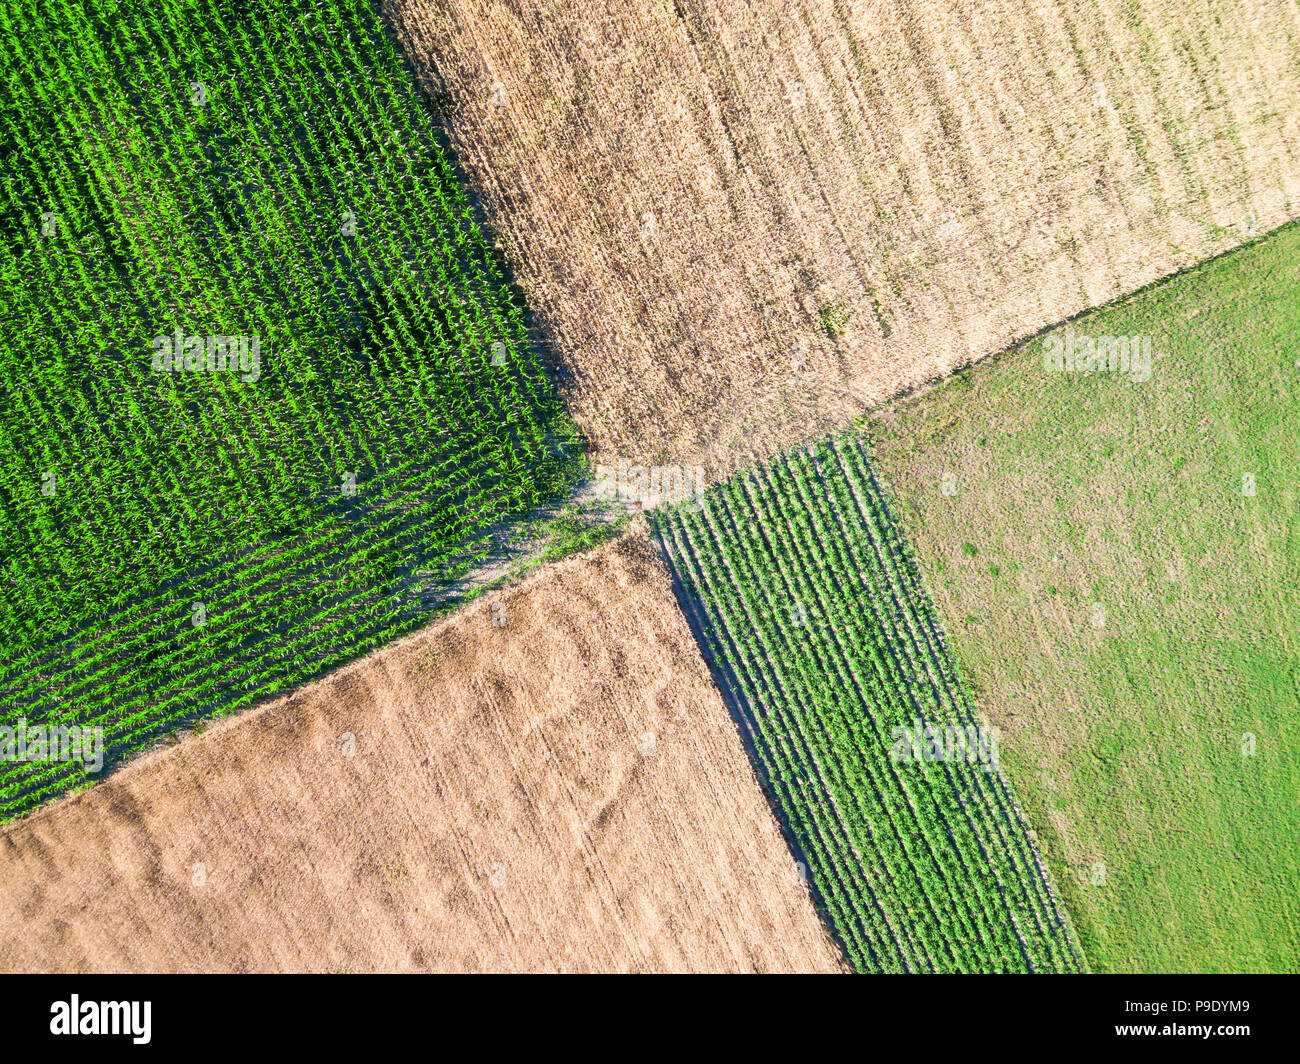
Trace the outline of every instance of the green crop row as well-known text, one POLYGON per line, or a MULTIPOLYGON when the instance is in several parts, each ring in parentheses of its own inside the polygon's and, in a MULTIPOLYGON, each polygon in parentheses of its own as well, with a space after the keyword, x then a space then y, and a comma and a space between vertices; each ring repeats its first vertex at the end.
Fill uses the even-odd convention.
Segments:
POLYGON ((1069 971, 1081 968, 1080 955, 999 765, 996 733, 982 725, 948 648, 907 547, 899 534, 860 441, 851 434, 740 475, 689 503, 662 513, 655 522, 686 608, 742 726, 750 751, 818 902, 852 964, 867 971, 1069 971))

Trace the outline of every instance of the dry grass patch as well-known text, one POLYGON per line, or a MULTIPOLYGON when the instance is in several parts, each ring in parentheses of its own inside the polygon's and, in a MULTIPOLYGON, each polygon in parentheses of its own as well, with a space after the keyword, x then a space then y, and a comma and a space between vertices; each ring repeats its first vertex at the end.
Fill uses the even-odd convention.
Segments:
POLYGON ((672 595, 669 580, 640 523, 600 551, 553 565, 520 585, 283 699, 125 768, 101 785, 6 827, 0 838, 0 965, 9 970, 312 970, 838 970, 839 964, 746 759, 742 744, 672 595))
POLYGON ((571 367, 570 409, 602 455, 707 465, 711 477, 739 468, 790 443, 841 426, 862 408, 999 349, 1046 325, 1125 293, 1294 217, 1300 196, 1300 48, 1297 9, 1279 0, 1216 0, 1203 4, 1018 0, 848 4, 832 0, 757 4, 734 0, 485 3, 481 0, 386 0, 385 7, 412 59, 449 113, 454 142, 534 308, 571 367))

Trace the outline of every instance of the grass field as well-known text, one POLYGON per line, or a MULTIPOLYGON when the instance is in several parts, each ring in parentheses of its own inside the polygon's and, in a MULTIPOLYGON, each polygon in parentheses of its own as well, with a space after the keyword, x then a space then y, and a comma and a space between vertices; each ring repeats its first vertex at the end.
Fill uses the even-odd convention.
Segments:
POLYGON ((1104 971, 1296 971, 1300 966, 1300 491, 1296 476, 1300 419, 1300 229, 1292 225, 1251 246, 1070 324, 1073 337, 1148 337, 1154 354, 1151 378, 1044 371, 1043 340, 1032 341, 920 398, 896 404, 868 420, 877 462, 982 708, 1007 734, 1005 758, 1029 820, 1036 828, 1092 968, 1104 971))
POLYGON ((407 54, 446 104, 451 136, 528 298, 572 373, 564 385, 569 408, 600 459, 703 464, 711 481, 843 427, 869 406, 1291 220, 1300 210, 1300 16, 1290 0, 1217 0, 1196 4, 1123 0, 900 0, 891 3, 601 0, 384 0, 407 54))
MULTIPOLYGON (((318 674, 425 621, 440 593, 492 552, 501 523, 567 491, 580 474, 580 455, 504 267, 472 211, 411 73, 368 2, 91 1, 9 5, 0 14, 0 185, 0 579, 0 721, 103 726, 112 764, 177 724, 245 705, 318 674)), ((87 781, 73 763, 0 765, 0 820, 87 781)))
POLYGON ((988 734, 987 745, 958 747, 948 730, 981 726, 905 545, 901 542, 859 442, 852 437, 827 443, 730 480, 700 500, 665 512, 657 525, 681 587, 681 597, 750 742, 752 756, 846 955, 859 971, 1057 971, 1078 969, 1079 956, 1005 780, 999 772, 996 737, 988 734))
POLYGON ((8 971, 839 971, 842 963, 801 882, 724 703, 714 686, 643 521, 614 542, 564 561, 300 690, 125 767, 99 786, 0 828, 0 969, 8 971))

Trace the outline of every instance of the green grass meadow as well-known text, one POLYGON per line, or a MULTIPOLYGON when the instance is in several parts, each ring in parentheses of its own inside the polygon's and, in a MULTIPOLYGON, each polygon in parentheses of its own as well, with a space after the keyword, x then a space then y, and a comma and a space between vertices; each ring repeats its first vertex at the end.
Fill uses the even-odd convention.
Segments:
POLYGON ((1294 226, 1069 324, 1073 336, 1148 337, 1154 354, 1151 379, 1141 384, 1130 374, 1045 370, 1041 336, 930 391, 865 418, 879 474, 889 489, 958 658, 986 716, 1003 730, 1003 761, 1051 867, 1093 971, 1294 971, 1300 968, 1300 323, 1300 227, 1294 226))

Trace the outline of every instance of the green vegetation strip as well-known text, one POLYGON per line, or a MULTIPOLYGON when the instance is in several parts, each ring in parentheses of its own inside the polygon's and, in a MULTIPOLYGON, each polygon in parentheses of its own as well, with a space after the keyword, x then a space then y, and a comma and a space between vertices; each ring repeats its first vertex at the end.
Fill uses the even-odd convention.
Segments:
MULTIPOLYGON (((102 726, 112 764, 185 723, 237 708, 297 684, 423 623, 439 596, 490 555, 508 523, 569 492, 582 473, 578 444, 527 330, 524 309, 468 200, 412 76, 369 3, 184 0, 17 1, 0 14, 0 419, 0 724, 102 726), (165 358, 177 335, 202 338, 174 368, 165 358), (233 360, 207 338, 243 338, 233 360)), ((74 762, 0 761, 0 821, 93 780, 74 762)))
POLYGON ((1261 241, 1034 339, 933 392, 878 413, 868 422, 876 464, 899 500, 899 515, 980 702, 1009 733, 1004 759, 1093 969, 1108 971, 1300 971, 1300 318, 1300 228, 1292 224, 1261 241), (1067 341, 1077 353, 1120 338, 1151 345, 1151 372, 1095 371, 1048 369, 1067 341))
POLYGON ((852 436, 822 443, 722 484, 699 499, 662 513, 656 523, 687 611, 747 737, 752 755, 827 919, 852 964, 862 971, 1072 971, 1082 963, 991 745, 948 743, 955 735, 978 736, 979 720, 860 442, 852 436))

